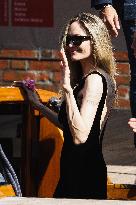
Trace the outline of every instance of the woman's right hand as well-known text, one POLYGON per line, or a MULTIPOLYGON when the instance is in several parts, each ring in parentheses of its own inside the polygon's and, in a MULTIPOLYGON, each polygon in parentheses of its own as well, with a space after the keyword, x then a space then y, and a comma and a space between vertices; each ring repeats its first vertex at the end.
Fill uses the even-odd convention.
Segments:
POLYGON ((27 97, 27 99, 34 108, 37 109, 40 107, 38 106, 42 104, 38 95, 34 87, 33 89, 26 84, 28 83, 24 83, 28 81, 14 81, 13 86, 18 87, 20 87, 25 93, 27 97))
POLYGON ((66 92, 70 92, 72 90, 70 80, 70 71, 66 55, 64 49, 61 49, 60 54, 61 52, 62 58, 61 64, 62 72, 62 85, 64 89, 66 92))

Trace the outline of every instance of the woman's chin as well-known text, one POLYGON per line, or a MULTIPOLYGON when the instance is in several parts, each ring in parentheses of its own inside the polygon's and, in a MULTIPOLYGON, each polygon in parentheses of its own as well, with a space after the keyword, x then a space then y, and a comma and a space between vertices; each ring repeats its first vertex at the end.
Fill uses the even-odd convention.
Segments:
POLYGON ((72 56, 71 54, 71 59, 72 61, 76 61, 81 60, 75 56, 72 56))

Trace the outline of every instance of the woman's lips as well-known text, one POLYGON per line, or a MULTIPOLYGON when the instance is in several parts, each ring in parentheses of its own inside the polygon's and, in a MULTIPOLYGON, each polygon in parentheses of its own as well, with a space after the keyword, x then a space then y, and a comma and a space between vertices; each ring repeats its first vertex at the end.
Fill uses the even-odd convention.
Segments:
POLYGON ((69 49, 70 53, 72 53, 76 52, 76 49, 75 48, 71 48, 69 49))
POLYGON ((79 50, 79 49, 75 47, 71 47, 73 48, 69 48, 69 49, 70 54, 74 54, 80 51, 79 50))

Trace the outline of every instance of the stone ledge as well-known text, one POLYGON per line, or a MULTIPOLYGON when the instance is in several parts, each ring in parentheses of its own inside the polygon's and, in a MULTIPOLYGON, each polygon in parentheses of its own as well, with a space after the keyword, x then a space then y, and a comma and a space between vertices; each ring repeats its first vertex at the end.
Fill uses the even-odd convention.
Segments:
POLYGON ((72 199, 60 199, 42 198, 34 198, 16 197, 10 197, 8 198, 4 198, 0 200, 0 205, 116 205, 114 204, 119 205, 136 205, 136 201, 132 201, 128 200, 124 201, 118 200, 92 200, 72 199))
POLYGON ((108 172, 108 176, 110 179, 112 183, 117 184, 127 184, 136 185, 136 166, 122 166, 108 165, 107 168, 108 172))

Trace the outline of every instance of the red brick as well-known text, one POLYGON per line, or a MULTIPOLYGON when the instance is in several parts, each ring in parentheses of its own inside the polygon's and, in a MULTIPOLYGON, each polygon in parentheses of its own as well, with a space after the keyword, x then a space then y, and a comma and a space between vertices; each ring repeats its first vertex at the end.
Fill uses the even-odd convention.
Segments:
POLYGON ((116 76, 116 79, 117 85, 129 85, 130 77, 128 76, 123 76, 120 75, 116 76))
POLYGON ((46 70, 48 65, 49 64, 44 61, 30 61, 28 62, 29 64, 29 69, 32 70, 46 70))
MULTIPOLYGON (((44 49, 46 50, 41 50, 41 57, 44 58, 48 59, 52 59, 52 49, 44 49)), ((55 56, 54 55, 54 57, 55 57, 55 56)))
POLYGON ((5 69, 9 67, 9 64, 8 60, 0 60, 0 69, 5 69))
POLYGON ((25 69, 26 71, 26 62, 24 61, 20 61, 22 60, 18 61, 20 60, 12 60, 10 65, 11 69, 22 69, 20 70, 25 69))
POLYGON ((117 73, 122 74, 130 75, 129 63, 118 63, 117 66, 117 73))
POLYGON ((62 77, 60 76, 62 76, 61 73, 62 72, 56 72, 52 73, 54 74, 54 82, 60 82, 60 81, 62 77))
POLYGON ((10 81, 17 80, 17 73, 12 71, 5 71, 3 74, 3 80, 6 81, 10 81))
POLYGON ((115 104, 115 107, 119 109, 130 109, 130 101, 128 100, 122 99, 118 99, 117 104, 115 104))
POLYGON ((129 97, 129 87, 125 86, 119 86, 117 90, 118 90, 117 93, 118 93, 118 97, 130 98, 129 97))
POLYGON ((116 51, 114 52, 114 56, 117 62, 118 61, 126 61, 124 62, 128 61, 128 53, 123 51, 116 51))
POLYGON ((60 70, 60 64, 56 61, 30 61, 29 64, 29 69, 32 70, 60 70))
POLYGON ((50 78, 49 80, 49 75, 48 74, 44 72, 41 72, 37 74, 36 77, 37 81, 47 81, 48 80, 49 82, 50 78))
POLYGON ((46 49, 41 51, 41 56, 45 58, 56 59, 61 59, 62 57, 59 50, 50 49, 46 49))
POLYGON ((53 50, 52 53, 52 57, 58 59, 62 60, 60 59, 62 59, 62 55, 59 50, 53 50))
POLYGON ((37 51, 33 50, 12 50, 4 49, 6 50, 1 50, 0 53, 0 57, 16 57, 31 58, 36 58, 37 56, 37 51))
POLYGON ((3 80, 6 81, 12 81, 17 80, 15 81, 22 80, 23 80, 27 78, 35 79, 35 74, 34 73, 26 72, 12 71, 5 71, 3 74, 3 80))

